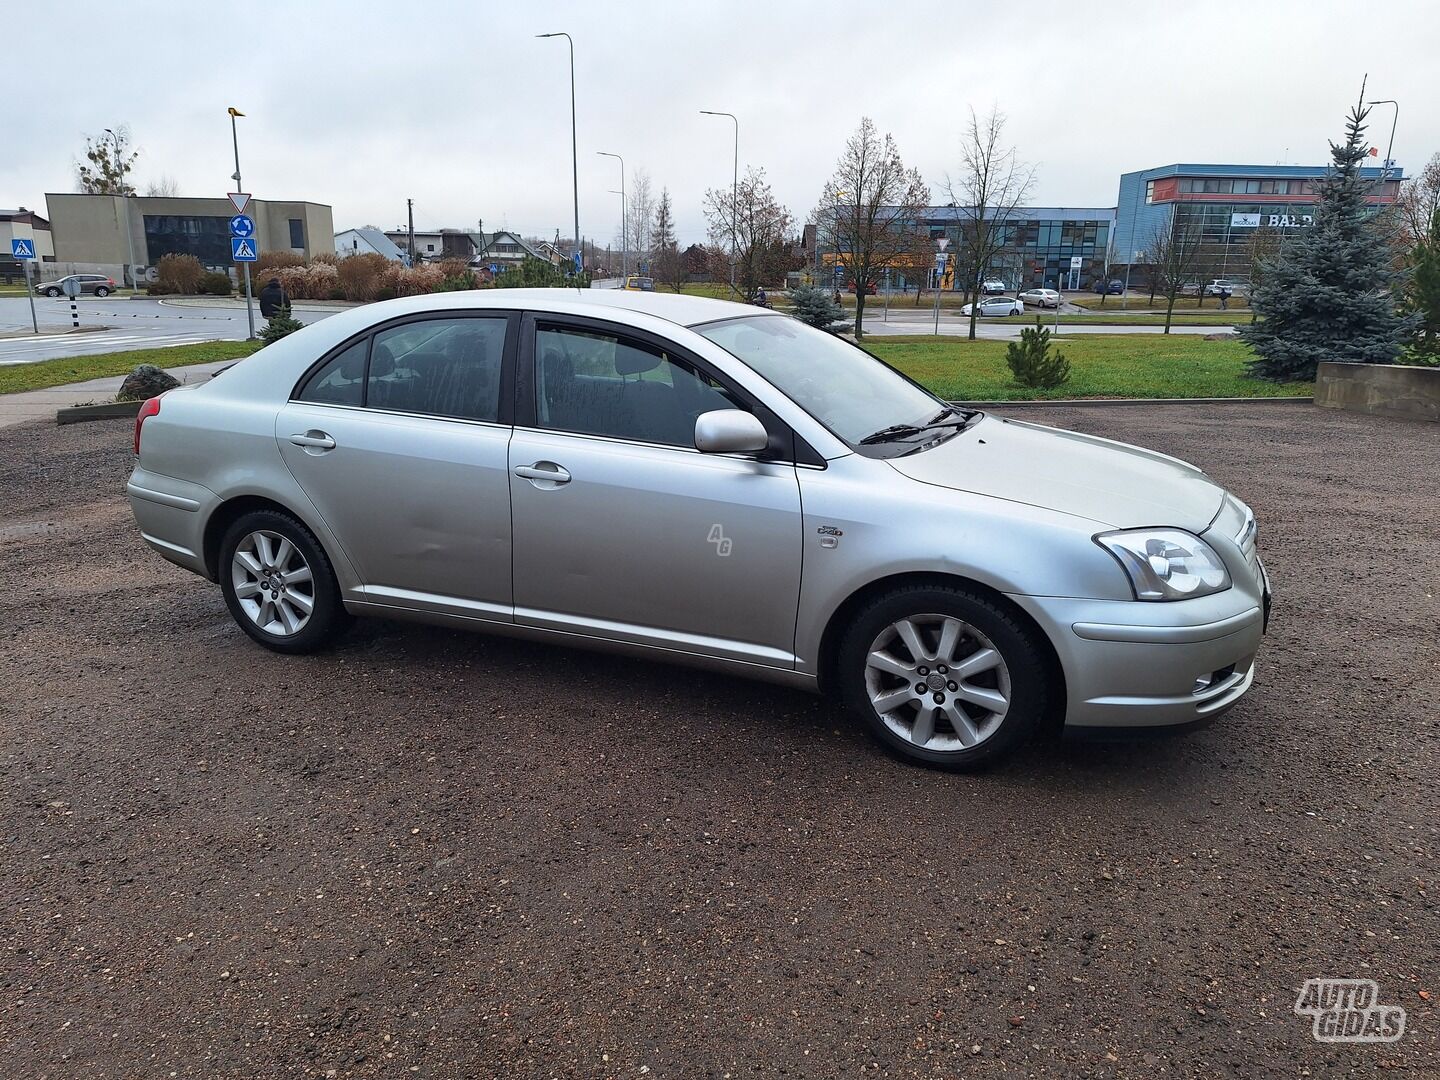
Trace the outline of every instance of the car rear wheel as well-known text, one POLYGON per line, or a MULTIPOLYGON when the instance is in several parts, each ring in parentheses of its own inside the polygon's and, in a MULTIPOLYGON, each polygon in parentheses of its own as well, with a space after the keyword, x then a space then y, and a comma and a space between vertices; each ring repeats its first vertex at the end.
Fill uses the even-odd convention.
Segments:
POLYGON ((875 600, 856 618, 840 647, 838 685, 844 703, 888 751, 905 760, 958 771, 983 767, 1013 752, 1031 736, 1047 708, 1050 690, 1047 668, 1031 633, 1010 613, 983 597, 958 588, 921 586, 898 589, 875 600))
POLYGON ((109 295, 110 289, 104 286, 100 286, 95 289, 95 296, 98 298, 102 298, 109 295))
POLYGON ((257 511, 242 516, 228 529, 220 551, 219 576, 226 604, 238 625, 253 639, 270 650, 285 653, 302 653, 316 650, 334 639, 348 622, 334 570, 318 541, 299 521, 276 511, 257 511))

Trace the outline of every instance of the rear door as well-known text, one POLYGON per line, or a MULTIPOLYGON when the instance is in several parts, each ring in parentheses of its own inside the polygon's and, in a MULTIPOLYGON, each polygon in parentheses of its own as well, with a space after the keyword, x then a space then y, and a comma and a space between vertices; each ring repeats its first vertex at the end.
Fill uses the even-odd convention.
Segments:
POLYGON ((390 323, 342 345, 311 370, 277 418, 276 436, 283 460, 342 546, 364 583, 357 600, 403 608, 443 611, 488 620, 511 621, 511 523, 506 452, 511 433, 514 357, 519 320, 509 312, 430 313, 390 323))

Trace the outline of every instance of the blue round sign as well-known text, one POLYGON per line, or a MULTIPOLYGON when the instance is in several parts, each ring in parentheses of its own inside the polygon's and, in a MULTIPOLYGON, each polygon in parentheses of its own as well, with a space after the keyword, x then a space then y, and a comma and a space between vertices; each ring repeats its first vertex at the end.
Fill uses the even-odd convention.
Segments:
POLYGON ((244 214, 235 216, 230 219, 230 232, 233 237, 248 238, 254 235, 255 228, 253 220, 244 214))

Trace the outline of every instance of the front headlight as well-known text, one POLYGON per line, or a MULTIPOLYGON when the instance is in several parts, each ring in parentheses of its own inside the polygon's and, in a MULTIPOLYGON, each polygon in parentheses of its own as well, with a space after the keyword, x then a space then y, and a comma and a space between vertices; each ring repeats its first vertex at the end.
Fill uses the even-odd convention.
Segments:
POLYGON ((1219 556, 1205 541, 1187 531, 1165 528, 1147 528, 1098 534, 1093 539, 1115 557, 1129 577, 1137 599, 1163 601, 1187 599, 1222 591, 1231 585, 1230 576, 1219 556))

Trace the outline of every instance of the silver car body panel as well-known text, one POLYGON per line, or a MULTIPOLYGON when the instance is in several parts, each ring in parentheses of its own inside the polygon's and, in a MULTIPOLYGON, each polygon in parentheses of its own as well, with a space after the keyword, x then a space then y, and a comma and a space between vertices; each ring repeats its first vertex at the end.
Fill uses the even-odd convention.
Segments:
POLYGON ((142 453, 127 488, 144 539, 165 558, 207 577, 212 515, 237 498, 260 498, 284 507, 314 532, 333 561, 347 608, 365 613, 454 625, 681 662, 815 690, 836 614, 856 594, 920 575, 969 580, 1007 598, 1032 619, 1052 647, 1065 681, 1067 722, 1082 727, 1180 724, 1224 711, 1248 689, 1263 626, 1264 572, 1254 551, 1254 517, 1246 507, 1185 462, 1118 443, 991 416, 921 453, 886 459, 861 456, 739 360, 689 327, 762 312, 718 301, 619 291, 497 290, 407 298, 347 311, 306 327, 193 389, 170 393, 144 428, 142 453), (487 309, 596 318, 672 341, 765 405, 815 451, 814 465, 780 462, 549 430, 290 401, 302 374, 335 347, 391 318, 487 309), (1136 602, 1125 574, 1092 537, 1109 528, 1175 526, 1203 535, 1225 562, 1234 584, 1220 593, 1173 603, 1136 602))

